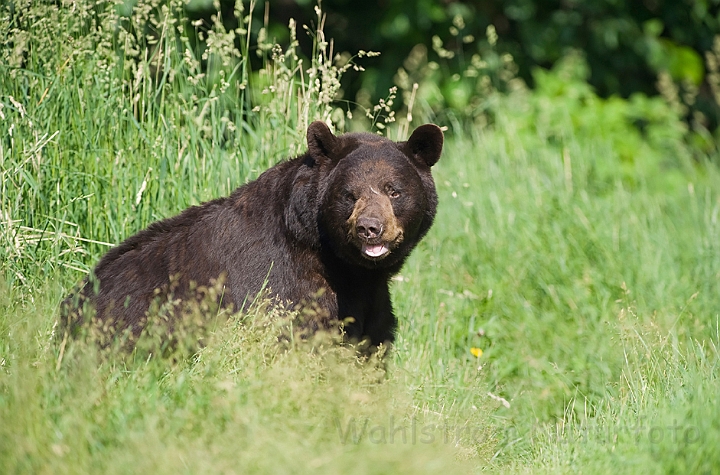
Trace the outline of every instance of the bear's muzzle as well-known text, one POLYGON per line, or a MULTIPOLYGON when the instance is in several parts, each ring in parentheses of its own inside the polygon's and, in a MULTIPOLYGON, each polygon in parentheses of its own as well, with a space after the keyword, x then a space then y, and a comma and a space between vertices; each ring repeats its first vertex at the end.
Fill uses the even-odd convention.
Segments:
POLYGON ((374 194, 368 197, 362 197, 357 200, 352 214, 347 222, 348 228, 349 240, 355 243, 360 250, 363 257, 374 260, 384 258, 399 245, 403 237, 403 232, 396 218, 389 198, 382 195, 374 194))

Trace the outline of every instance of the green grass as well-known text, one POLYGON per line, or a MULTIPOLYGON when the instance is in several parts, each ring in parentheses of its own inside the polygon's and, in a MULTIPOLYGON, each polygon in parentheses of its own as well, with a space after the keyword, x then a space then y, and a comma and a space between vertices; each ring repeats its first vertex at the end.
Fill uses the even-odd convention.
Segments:
POLYGON ((681 188, 653 191, 651 186, 623 184, 620 170, 612 182, 592 177, 598 161, 612 159, 612 150, 591 138, 575 139, 568 146, 572 160, 572 182, 568 178, 562 147, 555 147, 530 134, 513 135, 508 127, 450 144, 446 161, 438 170, 442 201, 436 228, 405 271, 408 281, 396 285, 396 301, 402 305, 401 314, 414 316, 401 325, 399 348, 403 348, 418 367, 428 364, 459 388, 469 376, 467 366, 482 364, 475 377, 485 382, 490 391, 511 401, 511 408, 500 407, 492 414, 500 437, 496 462, 512 471, 623 472, 713 472, 719 462, 711 447, 718 442, 717 410, 718 320, 716 297, 718 293, 718 172, 712 167, 697 167, 681 188), (484 348, 483 357, 475 363, 467 350, 474 346, 484 348))
MULTIPOLYGON (((299 72, 291 47, 282 62, 268 57, 263 71, 251 71, 245 62, 249 49, 234 57, 218 46, 211 75, 199 77, 201 53, 184 61, 187 33, 162 35, 163 68, 143 68, 153 62, 127 51, 148 47, 147 38, 124 39, 112 10, 82 9, 73 16, 39 5, 12 23, 4 12, 0 33, 26 52, 18 57, 3 49, 0 70, 0 473, 496 473, 645 473, 718 473, 720 462, 719 346, 720 244, 720 177, 717 167, 685 145, 679 134, 684 125, 658 100, 601 101, 560 71, 545 73, 537 91, 491 96, 487 127, 464 124, 448 131, 445 153, 434 171, 441 201, 436 222, 391 288, 401 327, 385 373, 375 361, 359 365, 350 351, 327 340, 278 344, 277 335, 288 330, 284 312, 259 305, 219 326, 200 351, 159 358, 150 346, 129 355, 106 354, 80 340, 63 345, 51 336, 60 301, 108 247, 153 221, 228 192, 282 158, 303 149, 303 129, 310 119, 343 117, 299 72), (112 40, 88 26, 93 11, 99 24, 114 26, 112 40), (644 135, 627 126, 636 116, 650 117, 644 135), (219 70, 239 80, 224 87, 219 70), (37 26, 26 40, 16 35, 29 25, 37 26), (478 359, 470 349, 484 350, 478 359)), ((306 63, 328 86, 341 71, 325 59, 306 63)), ((156 31, 172 32, 172 18, 147 11, 156 31)))

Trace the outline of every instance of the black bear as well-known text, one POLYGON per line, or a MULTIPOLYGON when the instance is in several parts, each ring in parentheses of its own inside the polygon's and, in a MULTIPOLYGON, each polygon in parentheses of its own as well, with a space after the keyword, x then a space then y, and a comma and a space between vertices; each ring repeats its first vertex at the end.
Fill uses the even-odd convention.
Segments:
POLYGON ((209 284, 220 277, 223 282, 222 305, 239 307, 265 289, 281 301, 296 305, 312 300, 323 315, 309 324, 314 328, 326 328, 339 321, 346 321, 344 329, 348 341, 365 341, 374 347, 393 342, 397 321, 393 313, 389 291, 389 279, 400 270, 409 253, 430 228, 437 209, 437 195, 430 169, 442 155, 443 135, 439 127, 429 124, 418 127, 406 142, 395 142, 371 133, 351 133, 335 136, 323 121, 311 123, 307 131, 308 151, 299 157, 278 164, 227 196, 185 210, 179 215, 152 224, 105 254, 77 294, 64 301, 64 323, 71 328, 83 323, 83 309, 88 302, 94 310, 94 320, 114 332, 129 329, 137 336, 146 325, 152 300, 168 295, 172 283, 173 299, 189 295, 192 289, 209 284))

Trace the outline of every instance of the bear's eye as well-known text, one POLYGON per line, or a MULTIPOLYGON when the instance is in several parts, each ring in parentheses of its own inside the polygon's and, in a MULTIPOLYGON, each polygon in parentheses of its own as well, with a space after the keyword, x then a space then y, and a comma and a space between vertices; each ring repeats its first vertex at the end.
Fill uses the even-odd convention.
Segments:
POLYGON ((399 198, 400 196, 400 192, 395 189, 391 186, 387 185, 385 190, 387 195, 391 198, 399 198))
POLYGON ((357 201, 357 200, 353 192, 349 191, 346 191, 345 194, 346 199, 353 202, 357 201))

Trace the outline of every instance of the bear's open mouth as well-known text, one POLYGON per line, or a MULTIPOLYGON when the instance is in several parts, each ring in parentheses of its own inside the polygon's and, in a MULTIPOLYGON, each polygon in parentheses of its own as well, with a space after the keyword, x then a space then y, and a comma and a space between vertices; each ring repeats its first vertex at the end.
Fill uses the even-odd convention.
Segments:
POLYGON ((372 258, 379 258, 384 256, 390 252, 390 250, 387 245, 382 243, 376 244, 369 244, 363 243, 361 247, 361 251, 364 256, 372 258))

